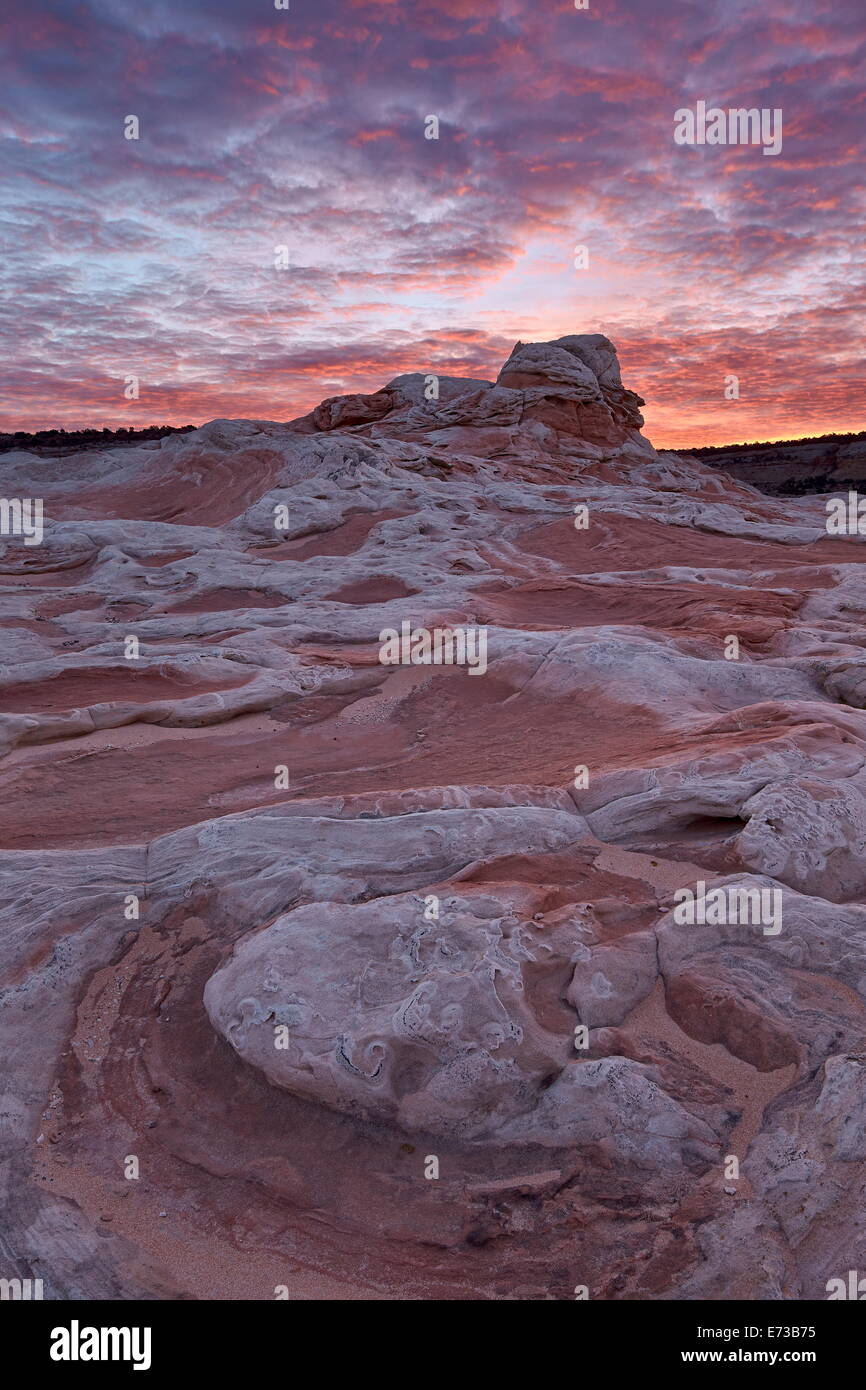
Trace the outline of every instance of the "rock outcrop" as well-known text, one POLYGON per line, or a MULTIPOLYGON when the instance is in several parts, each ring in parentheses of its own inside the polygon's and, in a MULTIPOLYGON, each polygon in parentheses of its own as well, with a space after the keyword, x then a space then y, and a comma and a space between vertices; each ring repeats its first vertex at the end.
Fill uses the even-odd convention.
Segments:
POLYGON ((277 1285, 302 1298, 569 1299, 580 1284, 596 1299, 823 1299, 827 1281, 866 1264, 862 1163, 866 1129, 866 717, 863 694, 864 539, 828 535, 821 498, 772 498, 697 461, 657 452, 641 433, 640 398, 623 386, 613 345, 597 333, 516 346, 494 382, 410 373, 369 394, 335 398, 293 422, 219 420, 187 433, 48 459, 16 450, 0 456, 0 492, 45 501, 42 543, 6 536, 0 548, 4 656, 0 685, 1 1050, 10 1060, 0 1115, 0 1182, 7 1213, 0 1276, 43 1277, 48 1297, 271 1298, 277 1285))

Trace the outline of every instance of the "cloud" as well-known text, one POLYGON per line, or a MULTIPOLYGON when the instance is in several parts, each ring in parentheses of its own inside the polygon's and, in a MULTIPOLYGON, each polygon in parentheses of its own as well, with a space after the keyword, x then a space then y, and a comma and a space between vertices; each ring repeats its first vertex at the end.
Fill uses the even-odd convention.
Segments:
POLYGON ((421 0, 411 6, 377 0, 293 0, 288 12, 222 0, 77 0, 37 0, 5 20, 0 67, 1 206, 8 313, 0 323, 0 424, 5 428, 201 421, 219 414, 288 419, 338 390, 373 390, 399 371, 428 369, 491 376, 515 339, 604 330, 618 342, 628 382, 647 397, 648 432, 659 444, 699 443, 863 427, 856 362, 863 355, 861 230, 862 26, 854 0, 737 0, 664 0, 648 9, 616 1, 585 11, 506 0, 421 0), (782 107, 783 154, 766 159, 758 148, 675 146, 673 112, 700 99, 723 106, 782 107), (724 402, 719 384, 729 372, 740 377, 740 401, 724 402), (140 376, 139 401, 123 398, 126 375, 140 376), (589 247, 589 269, 574 270, 574 245, 589 247), (122 137, 130 113, 141 121, 138 142, 122 137), (424 139, 425 118, 439 117, 440 139, 424 139), (274 268, 277 246, 288 248, 288 269, 274 268))

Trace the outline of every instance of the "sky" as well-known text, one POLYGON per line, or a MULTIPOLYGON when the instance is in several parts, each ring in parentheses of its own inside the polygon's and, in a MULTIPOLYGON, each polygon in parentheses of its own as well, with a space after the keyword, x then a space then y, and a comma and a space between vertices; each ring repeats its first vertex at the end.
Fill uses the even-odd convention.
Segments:
POLYGON ((278 11, 273 0, 37 0, 7 6, 0 32, 0 429, 201 423, 216 417, 289 420, 331 395, 375 390, 405 371, 494 378, 515 342, 601 331, 617 345, 625 383, 645 398, 646 433, 658 447, 684 447, 863 429, 864 262, 862 149, 866 120, 866 23, 861 0, 592 0, 585 10, 566 0, 294 0, 278 11), (677 144, 675 111, 707 106, 782 111, 782 150, 775 156, 752 144, 677 144), (587 264, 576 267, 575 247, 585 247, 587 264), (432 115, 440 138, 424 138, 432 115))

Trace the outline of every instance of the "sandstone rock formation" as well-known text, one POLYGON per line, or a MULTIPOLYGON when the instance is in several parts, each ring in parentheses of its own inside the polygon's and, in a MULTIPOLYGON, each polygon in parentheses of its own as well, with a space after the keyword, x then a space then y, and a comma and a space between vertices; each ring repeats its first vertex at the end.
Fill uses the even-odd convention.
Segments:
POLYGON ((293 1298, 569 1299, 581 1284, 597 1299, 813 1299, 866 1260, 863 1163, 866 1128, 866 720, 863 693, 864 540, 827 535, 821 498, 771 498, 697 461, 657 452, 641 434, 640 398, 623 387, 613 344, 598 334, 516 346, 495 382, 402 375, 375 393, 328 400, 300 421, 216 421, 188 433, 50 459, 15 450, 0 457, 2 496, 44 498, 44 541, 2 540, 0 1027, 6 1072, 0 1118, 0 1173, 5 1209, 0 1276, 43 1277, 48 1297, 269 1298, 283 1285, 293 1298), (486 667, 381 660, 381 633, 484 630, 486 667), (772 926, 731 905, 774 903, 772 926), (685 921, 684 889, 701 901, 685 921))

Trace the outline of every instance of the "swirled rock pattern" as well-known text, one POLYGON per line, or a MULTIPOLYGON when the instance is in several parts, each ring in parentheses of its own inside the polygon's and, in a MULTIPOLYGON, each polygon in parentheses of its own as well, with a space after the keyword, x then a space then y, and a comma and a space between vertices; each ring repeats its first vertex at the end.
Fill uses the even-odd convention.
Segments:
POLYGON ((549 344, 517 344, 495 382, 403 375, 373 394, 332 399, 294 422, 219 420, 182 435, 51 459, 18 451, 0 457, 3 496, 44 499, 42 542, 5 537, 0 552, 4 656, 0 682, 0 1037, 6 1066, 0 1110, 0 1176, 5 1210, 0 1276, 43 1277, 48 1297, 252 1298, 423 1299, 620 1299, 822 1299, 828 1280, 866 1266, 863 1161, 866 1150, 866 749, 863 540, 827 533, 822 497, 772 498, 694 459, 657 453, 641 433, 640 398, 623 386, 613 345, 600 335, 571 335, 549 344), (382 660, 383 632, 484 632, 484 663, 382 660))

